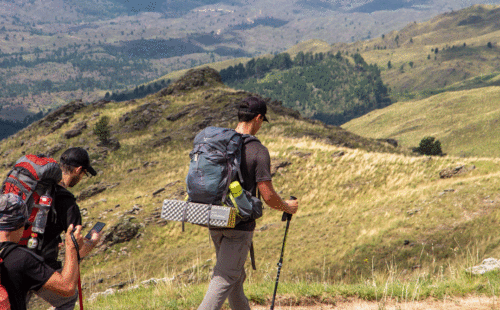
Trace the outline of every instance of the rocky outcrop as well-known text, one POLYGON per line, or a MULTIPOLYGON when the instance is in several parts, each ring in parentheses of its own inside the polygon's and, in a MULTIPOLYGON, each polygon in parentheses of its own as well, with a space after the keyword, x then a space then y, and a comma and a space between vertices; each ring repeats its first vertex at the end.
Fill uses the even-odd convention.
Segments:
POLYGON ((131 240, 138 235, 141 228, 141 225, 132 221, 134 217, 122 217, 120 221, 111 228, 107 230, 103 238, 103 242, 109 247, 115 244, 127 242, 131 240))
POLYGON ((66 147, 66 144, 61 142, 59 143, 58 143, 46 151, 45 154, 46 156, 51 157, 59 151, 66 147))
POLYGON ((467 272, 477 275, 482 274, 484 274, 488 272, 496 270, 500 270, 500 260, 499 260, 492 258, 488 258, 483 260, 483 261, 480 265, 476 266, 466 269, 467 272))
POLYGON ((83 121, 84 122, 80 122, 77 124, 70 130, 64 133, 65 138, 68 139, 78 136, 82 134, 83 130, 87 128, 87 122, 83 121))
POLYGON ((111 184, 98 183, 91 186, 81 191, 80 195, 77 198, 78 201, 81 201, 87 199, 100 193, 108 189, 113 188, 119 185, 119 183, 111 184))
POLYGON ((271 166, 271 176, 273 176, 273 177, 280 171, 281 171, 292 164, 291 162, 285 161, 279 161, 281 162, 273 163, 271 166))
POLYGON ((441 171, 440 170, 439 176, 440 174, 440 178, 450 178, 460 174, 463 174, 471 171, 475 169, 476 167, 473 165, 467 167, 463 165, 445 169, 441 171))
POLYGON ((146 129, 147 127, 156 123, 161 117, 166 105, 159 103, 147 103, 140 106, 132 111, 125 114, 121 116, 119 120, 121 127, 120 133, 137 131, 146 129))
POLYGON ((37 123, 36 124, 46 127, 51 127, 51 130, 54 131, 60 128, 72 118, 76 112, 80 110, 86 106, 81 100, 76 100, 78 101, 73 101, 57 109, 49 114, 37 123))
POLYGON ((192 90, 197 89, 201 87, 207 87, 214 86, 217 84, 222 84, 221 78, 218 72, 214 69, 207 67, 200 69, 193 69, 189 70, 186 74, 177 81, 166 88, 160 92, 160 96, 175 95, 183 92, 192 90))

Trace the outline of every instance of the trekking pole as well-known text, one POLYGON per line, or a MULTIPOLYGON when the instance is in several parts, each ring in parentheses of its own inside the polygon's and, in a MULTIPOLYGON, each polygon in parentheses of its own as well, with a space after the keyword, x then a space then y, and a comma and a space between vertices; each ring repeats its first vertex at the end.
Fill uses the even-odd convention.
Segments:
POLYGON ((80 310, 83 310, 83 302, 82 287, 81 282, 80 271, 79 269, 78 286, 79 300, 80 310))
MULTIPOLYGON (((80 262, 81 260, 79 252, 79 246, 73 234, 73 232, 71 232, 71 238, 76 250, 78 263, 78 286, 79 302, 80 310, 83 310, 83 300, 82 289, 80 273, 80 262)), ((75 230, 76 229, 72 230, 75 231, 75 230)))
MULTIPOLYGON (((272 302, 270 309, 270 310, 274 310, 275 299, 277 291, 279 281, 280 273, 283 262, 284 251, 286 243, 287 236, 290 222, 292 217, 292 214, 291 214, 284 212, 282 216, 282 221, 287 221, 284 237, 282 248, 281 252, 280 259, 277 265, 278 267, 276 282, 273 295, 272 302)), ((297 198, 293 196, 289 196, 291 200, 296 200, 297 198)))

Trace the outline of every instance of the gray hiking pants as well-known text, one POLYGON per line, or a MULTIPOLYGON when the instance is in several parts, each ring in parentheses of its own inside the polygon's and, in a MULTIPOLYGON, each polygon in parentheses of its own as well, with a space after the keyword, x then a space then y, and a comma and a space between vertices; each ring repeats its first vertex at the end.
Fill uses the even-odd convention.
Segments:
POLYGON ((242 231, 230 230, 211 230, 210 234, 215 246, 217 260, 208 290, 198 310, 219 310, 227 298, 231 309, 238 310, 250 310, 248 300, 244 293, 243 286, 246 276, 244 266, 251 244, 253 235, 253 231, 242 231))

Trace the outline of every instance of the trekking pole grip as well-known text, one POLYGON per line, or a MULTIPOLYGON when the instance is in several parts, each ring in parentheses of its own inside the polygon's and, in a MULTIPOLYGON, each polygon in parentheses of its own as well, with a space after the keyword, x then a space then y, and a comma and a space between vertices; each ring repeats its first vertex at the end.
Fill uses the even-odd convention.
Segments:
MULTIPOLYGON (((292 218, 292 214, 285 212, 284 212, 282 216, 282 221, 284 221, 291 220, 292 218)), ((290 196, 289 200, 296 200, 298 199, 294 196, 290 196)))

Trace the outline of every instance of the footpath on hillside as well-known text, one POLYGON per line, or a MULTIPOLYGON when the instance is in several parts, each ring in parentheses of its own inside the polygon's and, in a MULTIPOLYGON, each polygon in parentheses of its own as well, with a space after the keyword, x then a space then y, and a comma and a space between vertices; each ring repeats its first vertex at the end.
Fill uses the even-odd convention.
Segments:
MULTIPOLYGON (((285 306, 276 304, 274 310, 327 310, 331 309, 346 310, 460 310, 464 309, 471 310, 483 310, 500 309, 500 299, 496 297, 478 297, 456 298, 449 297, 442 300, 432 300, 409 302, 404 302, 398 303, 391 300, 377 302, 373 301, 354 300, 337 302, 336 305, 322 305, 300 306, 285 306)), ((258 310, 270 310, 270 305, 266 306, 255 306, 251 309, 258 310)))

